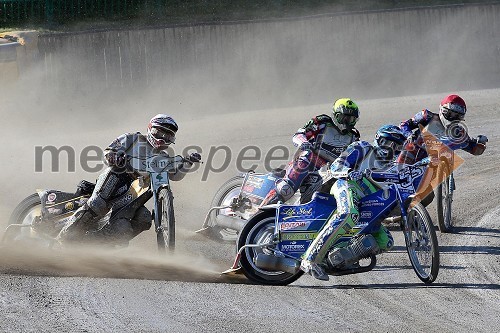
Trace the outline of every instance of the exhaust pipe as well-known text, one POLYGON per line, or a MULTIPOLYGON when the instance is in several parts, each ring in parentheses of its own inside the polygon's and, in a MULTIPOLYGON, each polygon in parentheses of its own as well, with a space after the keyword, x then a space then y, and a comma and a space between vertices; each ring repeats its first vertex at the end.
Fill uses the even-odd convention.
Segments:
POLYGON ((254 262, 257 267, 263 269, 273 271, 283 271, 288 273, 293 274, 297 273, 300 267, 300 262, 291 258, 279 257, 273 255, 269 255, 264 253, 258 253, 256 257, 254 257, 254 262))
POLYGON ((233 229, 239 232, 243 229, 247 222, 247 220, 245 220, 235 217, 228 216, 220 214, 221 215, 217 215, 216 220, 216 224, 221 227, 233 229))

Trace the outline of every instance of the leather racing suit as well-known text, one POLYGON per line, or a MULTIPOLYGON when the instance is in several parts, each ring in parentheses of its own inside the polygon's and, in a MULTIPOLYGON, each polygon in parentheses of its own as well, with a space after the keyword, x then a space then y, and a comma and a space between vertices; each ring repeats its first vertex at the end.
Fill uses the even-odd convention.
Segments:
POLYGON ((299 188, 301 184, 308 174, 318 170, 328 162, 332 162, 353 142, 359 140, 360 136, 358 129, 342 130, 337 127, 330 116, 323 114, 312 118, 302 127, 297 130, 292 139, 295 146, 300 148, 295 154, 294 158, 287 166, 284 177, 276 182, 276 189, 269 192, 261 205, 277 203, 279 201, 285 202, 290 199, 299 188), (305 142, 309 142, 311 146, 317 148, 312 150, 300 150, 301 145, 305 142))
MULTIPOLYGON (((110 211, 115 212, 128 204, 134 199, 129 193, 129 189, 133 181, 141 176, 150 177, 147 173, 142 174, 131 166, 135 160, 140 160, 152 154, 166 154, 166 152, 153 148, 142 133, 125 133, 116 139, 105 149, 104 156, 108 166, 98 178, 94 191, 88 201, 69 218, 58 237, 60 241, 72 241, 81 240, 83 235, 96 239, 101 239, 113 242, 124 243, 130 240, 141 232, 150 228, 152 223, 151 212, 144 206, 138 207, 134 215, 112 221, 99 230, 96 230, 98 221, 110 211)), ((183 166, 174 173, 170 174, 170 180, 181 180, 192 165, 186 161, 183 166)), ((146 183, 150 179, 145 179, 146 183)))
POLYGON ((420 132, 420 126, 422 126, 434 136, 453 150, 461 149, 473 155, 481 155, 485 149, 485 145, 478 140, 470 138, 465 127, 463 122, 453 122, 445 128, 439 116, 440 115, 425 109, 406 121, 401 122, 400 127, 402 131, 409 139, 408 143, 405 146, 403 151, 398 157, 397 162, 400 163, 412 164, 428 156, 425 148, 425 144, 420 132))

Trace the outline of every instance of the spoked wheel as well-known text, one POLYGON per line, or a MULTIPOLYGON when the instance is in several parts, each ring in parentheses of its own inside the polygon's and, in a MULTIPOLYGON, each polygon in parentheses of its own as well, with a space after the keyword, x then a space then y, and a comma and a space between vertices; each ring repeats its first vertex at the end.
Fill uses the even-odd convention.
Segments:
MULTIPOLYGON (((298 279, 304 273, 299 270, 296 274, 280 271, 270 271, 260 268, 255 265, 254 260, 259 253, 272 255, 273 251, 265 247, 246 247, 243 252, 240 261, 243 272, 248 279, 258 283, 270 285, 286 285, 291 283, 298 279)), ((237 247, 239 250, 242 246, 252 244, 254 245, 271 243, 274 237, 275 225, 275 211, 270 212, 266 211, 255 215, 244 227, 238 239, 237 247)))
POLYGON ((158 198, 157 211, 155 211, 155 225, 158 226, 156 231, 157 235, 157 242, 159 253, 167 253, 166 249, 173 253, 175 246, 175 221, 173 203, 173 194, 169 188, 163 188, 159 191, 158 198))
POLYGON ((440 231, 444 233, 451 232, 452 226, 452 212, 453 190, 453 175, 449 171, 448 167, 445 163, 441 163, 438 169, 438 173, 442 178, 447 177, 439 185, 436 189, 437 206, 437 210, 438 222, 440 231))
MULTIPOLYGON (((234 198, 238 197, 242 185, 245 177, 237 176, 230 179, 222 185, 215 195, 210 206, 213 207, 226 206, 230 204, 234 198)), ((219 241, 234 242, 237 240, 238 234, 236 230, 219 226, 217 225, 216 221, 218 214, 227 215, 231 215, 231 209, 215 210, 210 213, 209 225, 211 232, 209 235, 219 241)))
POLYGON ((410 210, 407 217, 407 222, 403 231, 405 238, 407 250, 413 268, 420 280, 427 284, 432 283, 437 277, 439 269, 439 248, 436 233, 430 217, 426 209, 419 203, 410 210))

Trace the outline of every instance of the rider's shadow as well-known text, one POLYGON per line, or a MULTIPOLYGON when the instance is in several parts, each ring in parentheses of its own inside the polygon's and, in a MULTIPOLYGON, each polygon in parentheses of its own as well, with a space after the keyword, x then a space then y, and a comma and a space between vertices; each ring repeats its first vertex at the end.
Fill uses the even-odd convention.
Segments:
MULTIPOLYGON (((463 254, 481 254, 500 255, 500 247, 496 246, 491 246, 479 245, 475 246, 471 245, 446 246, 445 246, 439 245, 439 252, 442 254, 460 253, 463 254)), ((400 246, 394 246, 391 252, 406 252, 406 247, 400 246)))
POLYGON ((491 290, 496 290, 500 289, 500 284, 484 284, 462 283, 440 283, 424 284, 420 282, 414 283, 386 283, 362 284, 351 284, 318 286, 296 285, 288 286, 295 288, 320 289, 337 289, 341 290, 346 289, 356 289, 360 290, 369 289, 390 289, 394 290, 399 289, 425 289, 429 288, 444 289, 468 289, 491 290))
POLYGON ((493 229, 481 227, 462 227, 454 226, 453 229, 453 233, 456 234, 470 235, 473 236, 500 237, 500 229, 493 229))

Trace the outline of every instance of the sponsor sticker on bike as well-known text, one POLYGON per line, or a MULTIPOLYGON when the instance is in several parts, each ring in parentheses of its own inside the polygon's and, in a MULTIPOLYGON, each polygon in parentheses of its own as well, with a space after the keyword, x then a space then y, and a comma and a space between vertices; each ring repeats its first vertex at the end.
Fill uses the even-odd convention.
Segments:
POLYGON ((56 200, 57 196, 55 193, 50 193, 47 198, 47 201, 50 202, 54 202, 56 200))
POLYGON ((299 243, 295 241, 293 241, 289 243, 282 243, 281 245, 281 249, 282 251, 291 252, 304 252, 306 249, 306 244, 304 243, 299 243))

